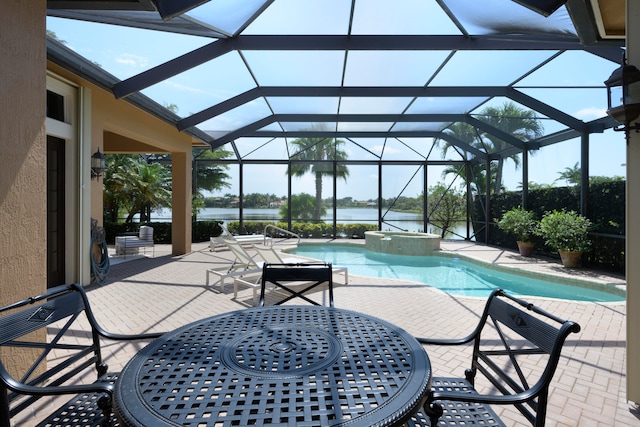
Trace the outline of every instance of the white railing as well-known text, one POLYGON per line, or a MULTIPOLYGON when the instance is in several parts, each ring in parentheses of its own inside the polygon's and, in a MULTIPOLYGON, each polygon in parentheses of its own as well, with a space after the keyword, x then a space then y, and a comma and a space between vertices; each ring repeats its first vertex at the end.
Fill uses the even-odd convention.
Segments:
POLYGON ((295 244, 299 244, 301 239, 299 235, 290 231, 276 226, 271 224, 269 224, 265 226, 264 233, 265 236, 269 236, 268 231, 271 228, 277 230, 278 232, 286 234, 291 236, 297 238, 297 243, 295 244))

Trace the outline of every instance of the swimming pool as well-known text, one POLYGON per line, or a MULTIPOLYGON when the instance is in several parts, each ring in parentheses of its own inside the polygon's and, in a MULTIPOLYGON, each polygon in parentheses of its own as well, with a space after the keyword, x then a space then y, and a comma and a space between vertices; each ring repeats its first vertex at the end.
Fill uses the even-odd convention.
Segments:
POLYGON ((300 245, 290 253, 329 262, 336 265, 348 267, 350 274, 382 278, 394 278, 425 283, 448 293, 457 295, 487 297, 493 289, 500 288, 515 295, 526 296, 535 296, 580 301, 603 302, 616 302, 625 300, 624 294, 609 292, 596 288, 596 283, 591 287, 556 282, 548 281, 491 269, 462 259, 436 255, 426 256, 412 256, 385 254, 369 251, 363 248, 343 245, 300 245))

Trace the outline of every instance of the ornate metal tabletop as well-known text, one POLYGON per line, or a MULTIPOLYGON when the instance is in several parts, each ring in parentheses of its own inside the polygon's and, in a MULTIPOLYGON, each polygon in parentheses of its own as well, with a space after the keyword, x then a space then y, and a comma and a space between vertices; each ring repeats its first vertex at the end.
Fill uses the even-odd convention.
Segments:
POLYGON ((116 384, 115 411, 124 426, 232 426, 267 425, 274 426, 397 426, 419 409, 427 394, 431 372, 428 356, 420 344, 404 330, 380 319, 351 311, 326 307, 279 306, 242 310, 204 319, 178 329, 152 342, 135 356, 123 370, 116 384))

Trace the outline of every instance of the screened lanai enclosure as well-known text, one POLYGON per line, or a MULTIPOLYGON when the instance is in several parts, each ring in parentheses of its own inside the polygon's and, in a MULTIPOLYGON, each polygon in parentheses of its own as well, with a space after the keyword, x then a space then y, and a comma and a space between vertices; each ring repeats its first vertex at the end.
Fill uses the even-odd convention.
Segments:
POLYGON ((573 171, 579 178, 580 211, 586 212, 590 176, 624 176, 624 136, 612 130, 618 123, 606 115, 607 95, 604 83, 623 58, 624 36, 604 31, 604 24, 619 19, 614 3, 585 0, 556 1, 464 0, 244 0, 181 2, 185 10, 172 10, 169 1, 101 2, 51 0, 47 2, 50 59, 56 61, 55 52, 70 48, 86 59, 65 60, 120 98, 137 96, 167 107, 166 118, 183 131, 190 131, 224 155, 216 160, 194 159, 194 167, 208 163, 223 164, 230 179, 220 192, 237 196, 238 220, 245 220, 245 195, 256 193, 275 194, 289 210, 288 221, 297 221, 291 198, 304 193, 325 200, 323 219, 334 224, 372 220, 337 208, 339 200, 349 200, 351 205, 375 210, 374 220, 380 229, 410 229, 397 212, 404 198, 416 199, 412 209, 420 214, 413 231, 440 231, 432 214, 443 205, 443 195, 454 192, 465 204, 455 235, 468 239, 488 229, 469 226, 473 202, 483 201, 484 217, 473 220, 490 222, 491 195, 510 190, 521 192, 521 205, 528 206, 530 186, 568 184, 558 180, 573 171))

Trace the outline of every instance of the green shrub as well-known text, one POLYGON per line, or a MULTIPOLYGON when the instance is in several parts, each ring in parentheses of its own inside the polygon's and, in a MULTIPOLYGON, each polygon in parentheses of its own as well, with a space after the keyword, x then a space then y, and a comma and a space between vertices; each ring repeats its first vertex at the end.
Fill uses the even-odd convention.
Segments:
POLYGON ((548 246, 557 251, 573 251, 586 252, 590 247, 590 241, 588 236, 588 232, 591 227, 591 221, 585 217, 576 213, 575 211, 557 210, 545 213, 542 219, 536 233, 543 238, 548 246))
POLYGON ((210 220, 208 221, 197 221, 192 224, 192 242, 204 242, 209 241, 210 237, 215 237, 219 236, 222 232, 221 223, 222 225, 223 221, 210 220))
POLYGON ((498 227, 502 230, 515 235, 518 241, 526 242, 530 242, 532 237, 535 233, 538 224, 535 218, 535 214, 531 211, 526 210, 521 207, 514 207, 503 214, 502 218, 500 220, 496 220, 498 227))

